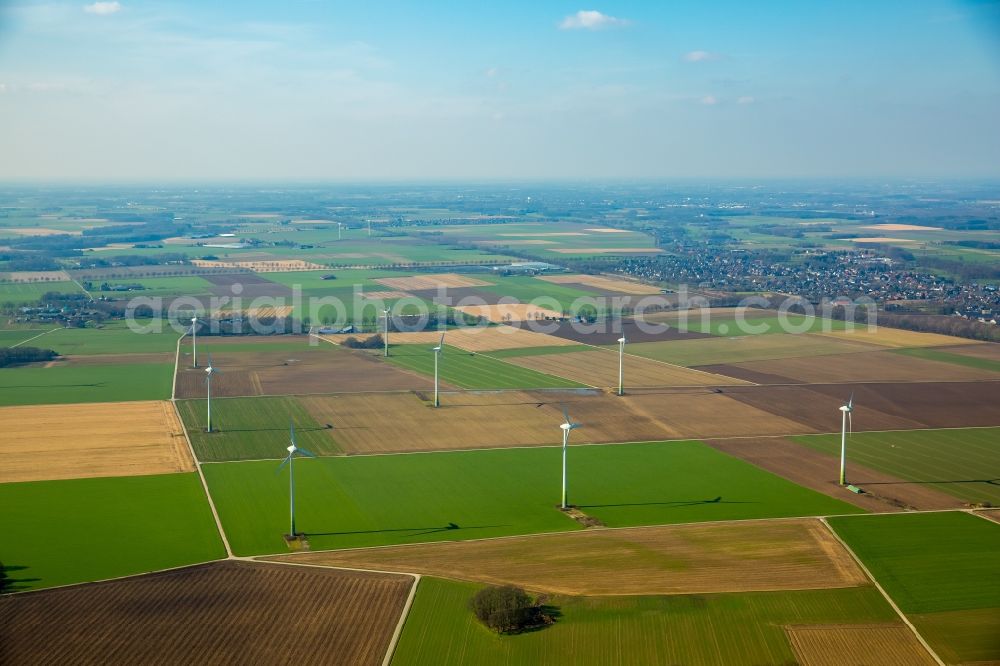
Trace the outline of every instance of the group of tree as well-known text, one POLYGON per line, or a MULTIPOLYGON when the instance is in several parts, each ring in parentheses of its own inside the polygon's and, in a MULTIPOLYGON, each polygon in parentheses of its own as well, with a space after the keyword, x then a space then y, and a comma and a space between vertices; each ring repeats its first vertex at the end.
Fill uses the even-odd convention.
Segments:
POLYGON ((0 348, 0 368, 35 362, 41 362, 53 360, 58 355, 54 350, 31 347, 8 347, 6 348, 0 348))
POLYGON ((384 345, 384 339, 381 334, 376 334, 366 339, 361 339, 351 336, 343 340, 341 344, 346 347, 354 349, 381 349, 384 345))
POLYGON ((530 597, 521 587, 507 585, 486 587, 475 594, 470 603, 470 608, 479 621, 492 630, 500 634, 514 634, 549 625, 555 622, 557 609, 545 604, 543 599, 530 597))

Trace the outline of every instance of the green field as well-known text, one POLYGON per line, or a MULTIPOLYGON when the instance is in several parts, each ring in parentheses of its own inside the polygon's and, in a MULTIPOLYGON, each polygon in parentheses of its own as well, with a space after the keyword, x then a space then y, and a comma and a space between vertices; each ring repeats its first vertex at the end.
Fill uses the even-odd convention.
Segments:
POLYGON ((16 345, 29 347, 44 346, 45 342, 44 338, 48 333, 56 327, 49 327, 44 328, 0 330, 0 347, 8 347, 16 345), (41 336, 30 342, 26 342, 32 338, 36 338, 36 336, 41 336))
POLYGON ((477 290, 494 293, 516 299, 523 303, 531 303, 537 299, 541 299, 534 304, 558 311, 574 311, 573 304, 579 299, 586 299, 580 305, 588 303, 593 299, 597 299, 596 307, 599 311, 603 311, 599 294, 565 285, 553 283, 527 276, 509 276, 493 278, 496 284, 492 286, 477 287, 477 290))
POLYGON ((294 397, 279 397, 219 398, 213 400, 213 434, 205 433, 206 400, 183 400, 176 403, 198 459, 204 462, 214 462, 235 460, 280 459, 287 455, 285 448, 289 445, 289 417, 295 422, 297 444, 317 455, 330 455, 339 452, 327 429, 316 422, 294 397))
POLYGON ((556 623, 538 631, 499 637, 481 626, 467 607, 479 585, 423 577, 393 657, 392 666, 429 663, 498 665, 525 664, 682 664, 691 666, 792 664, 796 661, 783 625, 888 623, 898 618, 874 587, 758 593, 661 596, 599 597, 552 596, 547 602, 560 611, 556 623))
POLYGON ((785 315, 756 316, 751 310, 747 312, 742 322, 732 315, 713 315, 707 322, 696 316, 690 317, 687 322, 678 321, 675 325, 681 330, 707 333, 718 336, 734 336, 789 333, 794 334, 843 330, 846 324, 842 321, 789 313, 785 315))
POLYGON ((79 287, 71 281, 16 283, 6 282, 0 283, 0 305, 7 304, 20 305, 39 301, 47 292, 56 292, 72 294, 82 293, 79 287))
MULTIPOLYGON (((37 346, 52 349, 61 355, 84 355, 174 352, 179 334, 164 322, 159 332, 137 332, 130 329, 122 322, 111 322, 100 328, 62 328, 38 339, 37 346)), ((138 324, 144 328, 150 322, 139 320, 138 324)))
POLYGON ((894 600, 938 651, 950 662, 1000 660, 1000 579, 996 560, 1000 547, 1000 524, 961 512, 931 513, 856 517, 830 519, 830 524, 861 559, 894 600))
MULTIPOLYGON (((582 384, 517 366, 482 354, 472 353, 446 345, 441 353, 439 368, 441 381, 465 389, 586 388, 582 384)), ((428 345, 391 345, 388 361, 400 367, 434 377, 434 354, 428 345)))
POLYGON ((0 406, 32 404, 50 404, 168 399, 171 394, 173 363, 137 363, 133 364, 98 365, 70 365, 49 367, 31 366, 0 369, 0 406))
POLYGON ((930 348, 905 348, 890 350, 896 353, 926 360, 938 361, 962 366, 996 371, 1000 373, 1000 361, 983 358, 979 358, 946 352, 930 348))
MULTIPOLYGON (((579 525, 556 510, 560 489, 560 450, 556 447, 377 456, 356 456, 304 460, 296 468, 300 529, 308 533, 313 550, 486 537, 579 529, 579 525)), ((697 442, 573 447, 569 454, 570 500, 611 527, 754 518, 856 513, 860 509, 799 486, 697 442)), ((281 553, 285 548, 281 536, 287 529, 287 477, 275 475, 276 461, 206 464, 204 470, 233 548, 242 555, 281 553)))
MULTIPOLYGON (((806 334, 780 334, 674 340, 655 342, 629 343, 627 353, 669 363, 688 367, 713 364, 724 364, 799 357, 807 357, 863 351, 872 347, 861 344, 842 341, 832 337, 806 334)), ((607 347, 617 349, 616 344, 607 347)))
POLYGON ((0 484, 0 531, 3 535, 0 556, 15 591, 117 577, 223 558, 225 554, 198 476, 193 473, 149 476, 99 478, 0 484))
POLYGON ((103 295, 127 299, 139 296, 153 297, 164 296, 200 295, 210 294, 214 286, 211 282, 199 276, 171 276, 167 277, 148 277, 104 279, 91 280, 90 292, 96 297, 103 295), (132 285, 139 284, 146 288, 136 291, 124 292, 102 291, 101 286, 105 283, 112 285, 132 285))
MULTIPOLYGON (((971 503, 991 502, 995 505, 1000 504, 1000 428, 962 428, 953 429, 877 432, 852 434, 848 443, 848 478, 852 462, 910 481, 925 484, 971 503)), ((796 442, 839 457, 840 435, 806 435, 793 438, 796 442)))

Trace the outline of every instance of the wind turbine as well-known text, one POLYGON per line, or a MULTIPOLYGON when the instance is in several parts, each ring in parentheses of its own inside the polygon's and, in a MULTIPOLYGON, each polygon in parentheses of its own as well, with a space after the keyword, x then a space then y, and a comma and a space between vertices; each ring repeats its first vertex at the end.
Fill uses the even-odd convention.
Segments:
POLYGON ((280 471, 287 463, 289 470, 290 514, 290 529, 289 536, 293 538, 296 536, 295 515, 295 493, 293 460, 296 453, 309 457, 316 458, 314 454, 303 448, 297 447, 295 438, 294 425, 290 418, 290 444, 287 448, 288 454, 279 466, 276 471, 280 471))
POLYGON ((581 424, 571 422, 566 407, 562 406, 565 420, 560 426, 562 430, 562 483, 561 508, 565 510, 567 507, 567 454, 568 440, 570 432, 575 429, 581 427, 581 424))
POLYGON ((619 344, 619 380, 618 395, 623 396, 623 362, 624 350, 626 339, 623 334, 623 336, 617 340, 619 344))
POLYGON ((385 318, 384 339, 384 356, 387 357, 389 356, 389 322, 390 310, 387 306, 383 312, 385 318))
POLYGON ((196 315, 191 318, 192 329, 193 355, 193 368, 198 368, 197 357, 197 343, 196 332, 198 319, 196 315))
POLYGON ((208 356, 208 365, 205 370, 206 375, 207 415, 207 432, 212 433, 211 408, 211 381, 213 376, 219 372, 212 364, 210 353, 208 356))
POLYGON ((439 360, 443 347, 443 343, 445 332, 442 332, 439 345, 433 348, 435 362, 434 365, 434 406, 439 408, 439 360))
POLYGON ((843 405, 839 408, 842 413, 842 434, 839 485, 846 485, 846 443, 849 424, 851 433, 853 430, 853 421, 852 417, 853 407, 853 393, 852 393, 847 404, 843 405))
POLYGON ((338 222, 338 240, 342 240, 342 226, 343 226, 342 222, 338 222))

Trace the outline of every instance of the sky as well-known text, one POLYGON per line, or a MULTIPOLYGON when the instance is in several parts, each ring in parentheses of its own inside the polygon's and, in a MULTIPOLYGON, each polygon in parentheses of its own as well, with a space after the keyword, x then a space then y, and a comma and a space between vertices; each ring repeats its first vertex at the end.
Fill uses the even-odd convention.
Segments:
POLYGON ((1000 178, 1000 0, 867 0, 580 2, 507 0, 503 2, 306 0, 35 2, 0 1, 0 180, 57 182, 346 181, 725 179, 806 178, 1000 178))

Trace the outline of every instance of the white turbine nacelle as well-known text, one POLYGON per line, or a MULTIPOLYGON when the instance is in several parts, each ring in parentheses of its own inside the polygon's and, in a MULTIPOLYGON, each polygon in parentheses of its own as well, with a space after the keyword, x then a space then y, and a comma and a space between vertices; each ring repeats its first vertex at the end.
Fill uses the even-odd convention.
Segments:
POLYGON ((286 449, 290 454, 295 452, 296 450, 297 452, 297 447, 294 445, 289 445, 286 449))

